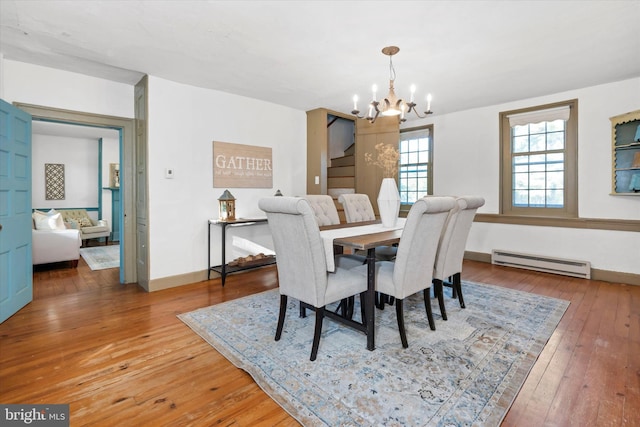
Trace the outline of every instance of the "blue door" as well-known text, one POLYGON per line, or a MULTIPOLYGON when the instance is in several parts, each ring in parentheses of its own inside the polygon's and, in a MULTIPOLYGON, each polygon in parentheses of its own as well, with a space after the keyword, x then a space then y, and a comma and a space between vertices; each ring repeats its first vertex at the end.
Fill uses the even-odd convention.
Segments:
POLYGON ((4 321, 32 300, 33 290, 32 256, 31 177, 31 115, 15 107, 0 99, 0 322, 4 321))

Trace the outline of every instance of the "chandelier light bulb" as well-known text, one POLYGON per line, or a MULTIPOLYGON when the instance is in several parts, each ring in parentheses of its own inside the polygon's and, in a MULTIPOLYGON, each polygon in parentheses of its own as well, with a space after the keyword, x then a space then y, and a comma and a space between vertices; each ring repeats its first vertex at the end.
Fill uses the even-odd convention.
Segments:
POLYGON ((354 111, 358 110, 357 105, 358 99, 358 95, 354 95, 353 98, 354 108, 353 106, 354 111))
POLYGON ((373 101, 376 101, 376 97, 377 89, 378 89, 376 84, 373 84, 372 89, 373 97, 373 101))
POLYGON ((411 95, 410 98, 410 102, 414 102, 414 97, 416 89, 416 87, 415 85, 411 85, 410 90, 411 95))
POLYGON ((427 111, 431 112, 431 107, 432 95, 429 93, 427 96, 427 111))

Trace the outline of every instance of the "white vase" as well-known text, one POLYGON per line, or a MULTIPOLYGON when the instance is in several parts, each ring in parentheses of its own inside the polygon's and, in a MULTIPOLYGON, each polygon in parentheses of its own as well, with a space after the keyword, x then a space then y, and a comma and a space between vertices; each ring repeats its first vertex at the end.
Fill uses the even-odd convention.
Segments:
POLYGON ((395 179, 391 178, 384 178, 382 182, 377 200, 380 217, 383 227, 391 228, 395 226, 399 214, 400 204, 400 199, 398 190, 395 179))

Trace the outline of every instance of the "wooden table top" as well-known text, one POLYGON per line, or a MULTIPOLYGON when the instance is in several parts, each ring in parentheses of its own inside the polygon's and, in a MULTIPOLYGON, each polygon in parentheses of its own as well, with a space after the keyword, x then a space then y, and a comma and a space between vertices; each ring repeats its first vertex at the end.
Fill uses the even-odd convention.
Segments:
MULTIPOLYGON (((353 236, 340 237, 333 240, 333 244, 346 247, 350 247, 356 249, 365 250, 380 246, 388 246, 399 243, 402 233, 402 229, 392 230, 353 236)), ((376 220, 372 221, 366 221, 354 223, 339 224, 319 227, 321 231, 370 225, 376 224, 380 224, 381 220, 376 220)))
POLYGON ((362 235, 337 238, 333 241, 334 245, 338 245, 362 250, 366 250, 380 246, 390 246, 399 243, 403 230, 391 230, 377 233, 366 234, 362 235))

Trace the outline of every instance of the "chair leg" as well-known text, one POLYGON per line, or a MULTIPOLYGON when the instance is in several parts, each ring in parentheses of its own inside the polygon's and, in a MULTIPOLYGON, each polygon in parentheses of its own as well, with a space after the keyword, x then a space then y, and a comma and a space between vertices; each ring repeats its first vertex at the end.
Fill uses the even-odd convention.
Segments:
POLYGON ((408 344, 406 334, 404 323, 403 308, 403 299, 396 299, 395 303, 396 307, 396 314, 399 332, 403 348, 407 348, 408 344))
POLYGON ((431 330, 436 330, 435 324, 432 311, 431 304, 429 296, 429 292, 428 288, 423 291, 424 297, 424 302, 428 320, 429 324, 431 330))
POLYGON ((457 293, 457 294, 461 308, 465 308, 465 305, 462 292, 461 285, 461 273, 456 273, 453 277, 453 288, 457 293))
POLYGON ((345 316, 346 307, 345 309, 346 303, 346 299, 343 299, 336 308, 334 312, 335 313, 337 314, 340 313, 340 315, 345 316))
POLYGON ((367 322, 366 321, 365 311, 366 299, 366 292, 362 292, 361 294, 360 292, 360 302, 361 314, 362 324, 366 326, 367 322))
POLYGON ((443 283, 442 280, 436 279, 433 280, 434 287, 434 291, 437 297, 442 318, 446 321, 447 319, 446 311, 444 301, 443 287, 443 283))
POLYGON ((354 296, 342 299, 339 304, 334 311, 337 315, 339 312, 341 316, 348 319, 351 319, 353 315, 353 310, 355 301, 354 296))
POLYGON ((452 291, 452 298, 457 298, 457 291, 454 282, 455 278, 455 274, 454 276, 449 276, 448 280, 451 285, 452 291))
POLYGON ((322 325, 324 316, 324 307, 318 307, 315 311, 316 315, 315 322, 315 328, 313 341, 311 353, 310 361, 314 361, 316 360, 319 344, 322 329, 322 325))
POLYGON ((385 304, 392 305, 393 305, 394 301, 394 297, 378 292, 375 293, 376 297, 376 302, 375 304, 378 309, 383 310, 385 305, 385 304))
MULTIPOLYGON (((286 311, 287 301, 288 297, 285 295, 280 295, 280 307, 276 333, 275 337, 275 341, 279 341, 281 337, 286 311)), ((303 310, 302 305, 299 309, 303 310)))
POLYGON ((347 307, 346 316, 349 320, 353 318, 355 303, 355 298, 356 297, 352 296, 347 299, 347 307))
POLYGON ((306 318, 306 310, 303 306, 301 302, 300 304, 299 309, 299 317, 302 318, 306 318))

